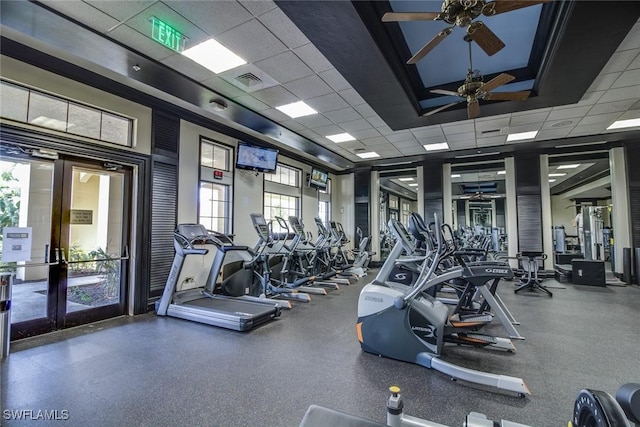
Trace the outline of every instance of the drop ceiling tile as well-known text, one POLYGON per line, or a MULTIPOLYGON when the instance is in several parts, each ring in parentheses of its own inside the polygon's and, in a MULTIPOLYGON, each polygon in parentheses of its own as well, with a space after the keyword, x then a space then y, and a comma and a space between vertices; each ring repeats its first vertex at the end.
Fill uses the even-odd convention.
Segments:
POLYGON ((576 126, 570 133, 568 136, 571 137, 587 135, 591 135, 603 133, 607 125, 599 124, 592 124, 590 125, 576 126))
POLYGON ((568 128, 569 130, 575 126, 585 115, 569 119, 557 120, 547 120, 543 125, 541 129, 544 130, 559 129, 563 129, 568 128))
MULTIPOLYGON (((257 99, 251 95, 246 94, 233 99, 238 103, 254 111, 262 111, 270 108, 270 106, 257 99)), ((295 128, 291 130, 296 130, 295 128)))
POLYGON ((276 109, 270 108, 272 109, 263 110, 259 113, 262 115, 277 122, 282 121, 284 121, 290 119, 290 117, 280 111, 276 109))
POLYGON ((328 125, 318 127, 314 127, 313 130, 320 135, 324 137, 328 135, 333 135, 342 133, 346 132, 342 128, 336 125, 332 124, 328 125))
POLYGON ((619 71, 615 73, 601 74, 596 77, 588 89, 588 92, 600 91, 609 89, 616 80, 621 74, 619 71))
POLYGON ((371 138, 365 138, 361 140, 362 143, 368 146, 377 146, 390 144, 392 143, 385 138, 386 137, 375 137, 371 138))
MULTIPOLYGON (((151 58, 158 61, 174 55, 180 55, 175 52, 135 30, 123 24, 108 34, 109 36, 133 49, 144 53, 151 58)), ((212 74, 210 70, 208 75, 212 74)))
POLYGON ((338 146, 346 150, 352 151, 358 149, 365 149, 366 147, 359 141, 355 140, 353 141, 347 141, 342 143, 338 143, 338 146))
POLYGON ((630 64, 628 68, 628 70, 640 68, 640 52, 636 57, 630 64))
POLYGON ((364 99, 360 96, 356 90, 352 88, 344 90, 338 92, 341 97, 347 101, 350 105, 355 106, 365 103, 364 99))
MULTIPOLYGON (((511 118, 509 127, 510 129, 515 126, 537 123, 545 121, 549 113, 548 111, 544 111, 540 112, 528 112, 521 114, 513 114, 511 118)), ((512 129, 508 131, 513 132, 512 129)))
MULTIPOLYGON (((85 0, 84 2, 89 4, 94 7, 121 21, 134 16, 142 12, 154 2, 149 0, 144 1, 140 0, 124 1, 102 0, 103 1, 93 0, 85 0)), ((71 3, 76 3, 80 9, 82 6, 76 1, 70 2, 71 3)), ((58 4, 57 0, 50 3, 58 4)))
POLYGON ((276 8, 259 16, 259 20, 281 41, 290 49, 294 49, 310 42, 304 34, 286 15, 280 8, 276 8))
POLYGON ((367 129, 351 131, 350 134, 357 139, 360 140, 367 138, 372 138, 381 136, 380 135, 380 134, 377 130, 372 128, 367 129))
POLYGON ((461 133, 465 133, 474 132, 474 125, 473 121, 463 121, 461 122, 442 124, 441 126, 445 136, 461 133))
MULTIPOLYGON (((288 119, 290 120, 285 120, 279 123, 283 126, 293 131, 297 131, 301 130, 306 129, 306 127, 294 120, 288 119)), ((320 138, 312 138, 314 141, 320 138)))
MULTIPOLYGON (((120 22, 114 16, 100 10, 93 5, 75 0, 47 0, 40 2, 100 32, 105 32, 120 22)), ((134 9, 139 8, 141 9, 145 6, 138 6, 134 5, 134 9)), ((112 2, 97 2, 100 3, 114 3, 112 2)), ((152 2, 145 2, 150 4, 152 2)))
POLYGON ((269 88, 258 91, 253 93, 254 97, 270 106, 275 107, 299 101, 297 97, 283 87, 281 86, 274 86, 269 88))
POLYGON ((636 22, 621 44, 618 48, 618 50, 622 50, 639 49, 640 47, 640 22, 636 22))
POLYGON ((516 126, 510 126, 507 132, 511 134, 516 133, 527 132, 540 130, 543 124, 542 122, 538 123, 534 123, 516 126))
POLYGON ((640 111, 637 109, 633 110, 630 110, 620 115, 616 120, 623 120, 640 118, 640 111))
POLYGON ((323 113, 330 111, 337 110, 350 106, 339 95, 335 93, 329 94, 305 100, 305 102, 317 111, 323 113))
POLYGON ((319 76, 337 92, 351 88, 350 84, 347 81, 335 68, 331 68, 331 69, 318 73, 319 76))
POLYGON ((405 156, 418 155, 425 154, 426 152, 423 146, 418 146, 420 147, 412 147, 403 149, 402 152, 405 156))
POLYGON ((287 47, 256 19, 253 19, 216 36, 216 40, 246 61, 254 64, 265 71, 272 77, 282 83, 276 76, 269 71, 263 68, 258 61, 274 56, 287 51, 287 47))
POLYGON ((395 157, 401 156, 402 154, 400 151, 395 148, 391 146, 387 146, 389 147, 381 148, 376 148, 374 151, 384 158, 395 157))
POLYGON ((258 16, 278 6, 271 0, 239 0, 239 3, 247 9, 251 13, 255 16, 258 16))
POLYGON ((581 100, 576 104, 571 104, 574 105, 592 105, 599 101, 599 100, 605 93, 605 91, 598 91, 594 92, 586 92, 583 96, 581 100))
POLYGON ((602 130, 615 121, 620 115, 620 113, 609 113, 607 114, 589 115, 582 119, 577 125, 577 127, 588 125, 601 124, 602 126, 602 130))
MULTIPOLYGON (((476 132, 479 136, 483 134, 483 132, 488 132, 498 130, 500 130, 500 132, 504 132, 505 129, 508 128, 510 120, 510 116, 504 116, 499 118, 488 120, 476 121, 476 132)), ((494 137, 499 132, 491 133, 494 137)))
POLYGON ((385 125, 385 123, 381 118, 376 116, 377 117, 369 117, 365 119, 373 126, 377 128, 385 125))
MULTIPOLYGON (((547 122, 554 121, 563 121, 567 119, 584 117, 593 106, 587 105, 585 106, 573 106, 566 108, 554 108, 549 114, 547 118, 547 122)), ((575 119, 573 122, 576 123, 575 119)))
POLYGON ((421 147, 424 149, 416 140, 412 140, 414 141, 404 141, 396 142, 392 144, 394 146, 401 151, 405 148, 416 147, 421 147))
MULTIPOLYGON (((341 123, 348 122, 355 120, 362 119, 359 113, 355 109, 348 107, 338 110, 331 111, 324 113, 325 116, 337 124, 341 123)), ((366 123, 370 126, 368 122, 366 123)))
POLYGON ((444 133, 440 125, 432 125, 434 126, 415 128, 410 130, 417 139, 442 138, 444 137, 444 133))
POLYGON ((332 122, 321 114, 314 114, 305 116, 294 119, 308 128, 312 129, 317 128, 323 126, 327 126, 332 124, 332 122))
POLYGON ((308 43, 293 50, 295 54, 309 66, 314 72, 319 73, 333 68, 332 64, 328 61, 320 51, 311 43, 308 43))
POLYGON ((619 112, 624 112, 631 108, 637 101, 636 99, 630 99, 616 102, 606 103, 599 103, 593 106, 589 112, 589 115, 595 115, 609 113, 619 112))
MULTIPOLYGON (((234 86, 217 76, 215 76, 208 79, 201 81, 202 84, 212 89, 218 93, 228 98, 237 98, 242 96, 246 96, 244 91, 234 86)), ((263 109, 268 107, 265 105, 263 109)), ((257 103, 258 101, 254 99, 257 103)))
POLYGON ((409 131, 398 131, 396 132, 385 136, 392 143, 404 141, 415 141, 416 139, 414 135, 409 131))
POLYGON ((301 99, 304 100, 328 94, 333 92, 331 88, 319 77, 316 75, 310 75, 297 80, 296 80, 283 84, 284 87, 301 99))
POLYGON ((448 143, 455 142, 465 141, 475 139, 475 135, 474 132, 467 132, 465 133, 460 133, 448 135, 446 136, 446 140, 448 143))
POLYGON ((459 150, 463 149, 476 148, 476 140, 472 138, 473 139, 467 139, 454 141, 450 141, 449 144, 450 150, 459 150))
POLYGON ((640 68, 636 68, 638 69, 628 70, 622 73, 618 78, 612 85, 611 88, 616 88, 640 85, 640 68))
POLYGON ((499 136, 487 137, 477 138, 477 147, 481 147, 500 146, 505 144, 506 140, 506 136, 502 135, 504 136, 499 136))
POLYGON ((632 50, 618 51, 613 54, 605 66, 601 71, 601 74, 604 74, 625 71, 638 54, 637 50, 633 49, 632 50))
POLYGON ((256 66, 264 71, 281 84, 307 76, 314 74, 312 70, 293 53, 288 51, 255 63, 256 66))
MULTIPOLYGON (((185 17, 211 36, 216 37, 222 33, 253 19, 252 14, 247 11, 242 5, 234 1, 165 1, 165 3, 185 17)), ((232 48, 221 42, 222 44, 231 49, 232 48)))
POLYGON ((357 120, 350 121, 348 122, 344 122, 339 124, 345 131, 349 132, 368 129, 373 129, 369 123, 364 119, 359 119, 357 120))
POLYGON ((598 103, 604 103, 625 100, 632 99, 636 99, 640 98, 640 85, 631 87, 623 88, 610 89, 599 99, 598 103))
POLYGON ((574 128, 574 126, 566 126, 568 127, 549 129, 544 129, 539 131, 536 137, 536 140, 549 140, 563 138, 567 137, 571 132, 574 128))
POLYGON ((363 116, 361 117, 367 118, 376 117, 377 113, 374 111, 372 107, 365 103, 358 105, 355 106, 355 109, 363 116))

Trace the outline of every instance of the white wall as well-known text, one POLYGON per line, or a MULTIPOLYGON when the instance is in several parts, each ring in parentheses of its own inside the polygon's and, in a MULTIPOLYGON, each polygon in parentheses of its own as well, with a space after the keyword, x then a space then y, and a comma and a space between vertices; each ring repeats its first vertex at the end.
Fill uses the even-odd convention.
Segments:
MULTIPOLYGON (((215 131, 183 120, 180 129, 180 152, 178 186, 178 222, 196 222, 198 217, 197 205, 198 201, 199 171, 199 145, 201 136, 235 148, 238 140, 215 131)), ((256 174, 250 171, 238 170, 227 174, 233 174, 233 225, 234 241, 238 244, 253 246, 257 239, 250 217, 250 213, 263 213, 263 173, 256 174)), ((318 195, 317 190, 305 187, 303 183, 301 202, 301 212, 306 231, 310 231, 316 236, 317 232, 313 218, 318 215, 318 195)), ((336 197, 335 193, 339 193, 341 185, 339 177, 329 173, 332 183, 332 218, 343 223, 346 231, 347 225, 336 212, 340 212, 335 203, 336 197)), ((302 170, 302 181, 306 181, 306 174, 311 172, 311 166, 279 154, 278 163, 302 170)))
MULTIPOLYGON (((135 119, 135 128, 134 137, 135 146, 131 148, 85 138, 77 135, 73 135, 74 140, 88 140, 91 144, 104 145, 112 148, 116 147, 120 149, 133 151, 145 154, 150 154, 151 148, 151 120, 152 112, 150 108, 141 105, 61 76, 39 69, 6 56, 0 56, 1 63, 0 74, 5 79, 39 90, 104 110, 120 114, 135 119)), ((11 123, 22 127, 44 129, 27 124, 22 124, 10 121, 11 123)), ((68 135, 62 132, 46 129, 48 133, 68 135)))
POLYGON ((354 238, 353 231, 355 229, 354 190, 354 173, 336 176, 335 178, 334 193, 332 196, 332 219, 342 224, 346 234, 351 242, 350 246, 353 247, 354 238))

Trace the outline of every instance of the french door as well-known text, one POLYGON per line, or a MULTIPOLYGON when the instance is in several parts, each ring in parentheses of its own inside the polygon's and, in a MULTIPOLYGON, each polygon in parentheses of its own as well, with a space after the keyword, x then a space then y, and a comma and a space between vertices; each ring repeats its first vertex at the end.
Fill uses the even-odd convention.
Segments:
MULTIPOLYGON (((0 160, 0 201, 4 207, 4 212, 0 219, 2 227, 17 227, 31 234, 23 260, 2 263, 3 270, 15 271, 11 311, 11 337, 16 339, 125 314, 125 299, 127 294, 128 248, 131 205, 131 170, 121 165, 64 156, 48 151, 16 149, 12 151, 4 148, 0 160)), ((11 249, 3 246, 5 252, 11 249)))

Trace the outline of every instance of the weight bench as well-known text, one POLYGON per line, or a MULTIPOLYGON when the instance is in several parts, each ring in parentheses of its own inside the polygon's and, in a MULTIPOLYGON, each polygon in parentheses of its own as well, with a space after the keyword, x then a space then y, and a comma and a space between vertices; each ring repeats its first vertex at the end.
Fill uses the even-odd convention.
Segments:
POLYGON ((521 279, 521 285, 513 292, 517 293, 523 290, 534 291, 542 291, 552 298, 553 294, 545 286, 541 284, 541 280, 538 278, 539 262, 544 261, 547 257, 547 255, 541 252, 523 252, 516 257, 520 260, 524 273, 525 273, 521 279))

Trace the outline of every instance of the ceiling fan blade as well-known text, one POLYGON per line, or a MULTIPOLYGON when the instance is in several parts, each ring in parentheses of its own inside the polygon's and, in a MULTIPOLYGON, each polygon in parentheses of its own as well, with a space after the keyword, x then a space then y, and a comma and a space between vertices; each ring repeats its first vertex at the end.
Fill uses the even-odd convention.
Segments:
POLYGON ((499 38, 481 21, 474 21, 467 29, 467 33, 471 39, 475 41, 485 52, 489 57, 500 51, 505 45, 500 38, 499 38))
POLYGON ((543 3, 550 1, 551 0, 497 0, 486 4, 483 8, 482 13, 486 16, 491 16, 496 14, 500 14, 506 12, 543 3))
POLYGON ((386 12, 382 18, 382 22, 414 21, 425 20, 434 20, 438 18, 440 14, 439 12, 386 12))
POLYGON ((458 92, 446 90, 440 89, 434 89, 429 91, 432 93, 440 94, 442 95, 459 96, 458 92))
POLYGON ((502 73, 489 81, 489 82, 482 84, 481 91, 488 92, 498 87, 510 82, 516 78, 513 76, 508 74, 502 73))
POLYGON ((434 37, 426 44, 412 57, 407 61, 407 64, 415 64, 420 60, 426 55, 451 33, 455 27, 453 26, 445 29, 440 32, 434 37))
POLYGON ((468 102, 467 108, 468 118, 471 119, 475 118, 475 117, 479 116, 480 112, 479 101, 476 100, 468 102))
POLYGON ((422 114, 422 116, 428 116, 437 113, 453 106, 462 102, 464 101, 462 99, 461 101, 453 102, 437 108, 426 113, 422 114))
POLYGON ((530 96, 530 91, 521 91, 517 92, 489 92, 485 93, 483 99, 488 100, 494 101, 517 100, 525 100, 530 96))

